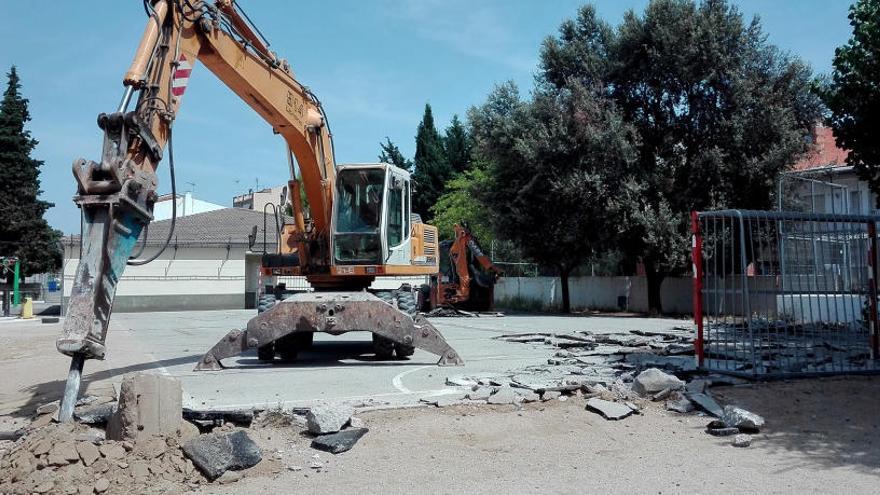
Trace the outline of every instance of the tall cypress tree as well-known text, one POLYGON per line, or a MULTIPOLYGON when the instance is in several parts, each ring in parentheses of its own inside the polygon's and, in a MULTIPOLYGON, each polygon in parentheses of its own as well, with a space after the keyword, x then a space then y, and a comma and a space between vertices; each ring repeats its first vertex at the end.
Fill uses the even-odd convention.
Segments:
POLYGON ((442 139, 435 126, 432 111, 430 104, 426 104, 423 118, 417 129, 413 179, 415 183, 414 188, 413 206, 414 212, 419 213, 424 218, 428 218, 430 207, 434 205, 443 192, 446 181, 452 177, 453 173, 446 159, 442 139))
POLYGON ((390 138, 386 137, 386 143, 380 143, 381 151, 378 158, 380 162, 391 164, 411 172, 413 167, 412 161, 404 157, 398 146, 391 141, 390 138))
POLYGON ((470 137, 465 127, 456 114, 454 115, 450 124, 446 129, 443 141, 445 154, 450 167, 455 174, 460 174, 470 169, 472 161, 471 154, 472 145, 470 137))
POLYGON ((31 154, 38 142, 24 126, 30 119, 27 100, 20 95, 21 84, 14 65, 8 73, 8 85, 0 105, 0 256, 19 256, 22 266, 22 276, 54 270, 61 265, 61 254, 57 242, 61 234, 50 227, 42 216, 53 204, 39 199, 40 189, 39 170, 44 162, 32 158, 31 154))

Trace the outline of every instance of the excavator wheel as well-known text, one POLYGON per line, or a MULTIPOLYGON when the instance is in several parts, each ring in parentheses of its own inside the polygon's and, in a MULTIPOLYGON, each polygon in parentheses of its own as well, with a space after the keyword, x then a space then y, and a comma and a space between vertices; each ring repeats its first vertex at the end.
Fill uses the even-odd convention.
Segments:
POLYGON ((296 333, 293 333, 279 339, 275 342, 275 346, 282 361, 294 361, 297 357, 299 349, 297 345, 296 333))
MULTIPOLYGON (((389 359, 393 357, 395 348, 395 344, 392 340, 374 333, 372 336, 374 353, 378 359, 389 359)), ((384 291, 375 291, 374 295, 383 301, 393 306, 394 304, 394 295, 392 291, 382 290, 384 291)))
MULTIPOLYGON (((411 289, 402 289, 397 291, 397 302, 399 310, 414 318, 418 311, 416 295, 411 289)), ((394 350, 399 358, 408 357, 413 355, 415 351, 415 346, 397 343, 394 343, 394 350)))

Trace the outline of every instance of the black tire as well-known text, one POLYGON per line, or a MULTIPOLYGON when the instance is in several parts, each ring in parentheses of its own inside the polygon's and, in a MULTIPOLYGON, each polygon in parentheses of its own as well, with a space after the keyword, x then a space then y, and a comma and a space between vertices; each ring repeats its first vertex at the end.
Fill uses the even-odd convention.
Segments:
POLYGON ((257 309, 258 314, 268 310, 272 308, 276 303, 276 297, 272 294, 264 294, 260 296, 257 309))
POLYGON ((275 348, 274 343, 270 343, 263 346, 258 347, 257 352, 257 356, 259 361, 264 362, 270 362, 274 361, 275 355, 275 348))
POLYGON ((297 332, 292 335, 292 339, 297 349, 301 351, 308 349, 313 345, 314 336, 314 332, 297 332))
POLYGON ((431 310, 431 286, 428 284, 422 284, 419 288, 417 302, 419 311, 427 313, 431 310))
POLYGON ((373 349, 375 354, 378 359, 389 359, 393 357, 395 349, 395 343, 390 339, 374 333, 372 334, 373 344, 373 349))
MULTIPOLYGON (((397 291, 397 306, 400 311, 405 313, 411 317, 415 317, 418 311, 416 294, 410 289, 402 289, 397 291)), ((412 356, 415 351, 415 346, 397 343, 394 343, 394 349, 398 357, 401 358, 412 356)))
POLYGON ((294 361, 297 357, 299 349, 296 340, 296 334, 289 334, 277 340, 275 346, 282 361, 294 361))

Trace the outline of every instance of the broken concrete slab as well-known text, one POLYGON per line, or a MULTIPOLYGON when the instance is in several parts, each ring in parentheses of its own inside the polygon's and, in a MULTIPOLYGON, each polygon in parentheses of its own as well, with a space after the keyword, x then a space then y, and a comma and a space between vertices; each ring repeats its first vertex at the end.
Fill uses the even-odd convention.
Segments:
POLYGON ((450 386, 458 386, 471 387, 477 385, 477 380, 471 377, 462 375, 453 376, 447 377, 445 383, 450 386))
POLYGON ((122 445, 117 443, 107 443, 100 445, 99 450, 106 459, 111 460, 121 459, 125 457, 126 451, 122 445))
POLYGON ((46 414, 52 414, 58 411, 60 402, 61 401, 55 401, 40 405, 37 407, 35 412, 39 415, 46 414))
POLYGON ((625 361, 630 364, 643 368, 652 367, 661 368, 672 371, 679 372, 691 372, 697 370, 697 366, 694 358, 690 356, 662 356, 647 352, 639 352, 635 353, 627 354, 625 361))
POLYGON ((626 405, 597 398, 592 398, 587 401, 586 406, 587 409, 598 413, 608 420, 618 420, 623 419, 629 416, 634 412, 632 408, 626 405))
POLYGON ((685 390, 690 393, 704 393, 711 383, 707 380, 703 379, 695 379, 688 382, 685 386, 685 390))
POLYGON ((91 404, 75 408, 74 413, 74 418, 79 422, 84 424, 97 425, 107 424, 112 416, 116 412, 117 406, 115 402, 107 402, 109 403, 91 404))
POLYGON ((487 400, 491 396, 495 389, 494 387, 490 387, 475 385, 472 391, 467 394, 466 398, 470 400, 487 400))
POLYGON ((542 401, 547 401, 557 399, 563 394, 559 391, 551 390, 547 390, 542 393, 541 397, 542 401))
POLYGON ((758 431, 765 423, 764 418, 758 415, 741 408, 730 405, 724 407, 720 418, 727 426, 749 431, 758 431))
POLYGON ((666 388, 656 393, 651 397, 653 401, 658 401, 663 400, 669 397, 673 391, 671 388, 666 388))
POLYGON ((527 403, 536 402, 540 400, 540 396, 536 392, 530 391, 527 391, 519 393, 519 397, 523 403, 527 403))
POLYGON ((334 433, 320 436, 313 440, 311 447, 320 450, 336 454, 350 450, 369 430, 366 428, 350 428, 334 433))
POLYGON ((744 448, 750 446, 752 439, 751 435, 745 434, 738 434, 733 438, 732 445, 735 447, 744 448))
POLYGON ((306 416, 309 432, 317 435, 338 432, 347 424, 354 413, 354 408, 345 404, 319 404, 309 409, 306 416))
POLYGON ((486 400, 490 404, 498 405, 507 404, 511 404, 516 403, 517 395, 511 386, 501 386, 486 400))
POLYGON ((706 432, 711 435, 716 436, 731 436, 739 434, 740 432, 738 428, 729 428, 725 427, 719 428, 715 428, 707 427, 706 432))
POLYGON ((421 398, 420 401, 432 405, 439 407, 446 407, 459 404, 463 401, 468 394, 444 394, 440 395, 434 395, 421 398))
POLYGON ((0 431, 0 441, 10 441, 15 442, 24 435, 24 431, 20 430, 12 431, 0 431))
POLYGON ((669 410, 680 413, 687 413, 691 412, 695 409, 694 405, 691 401, 684 397, 680 397, 680 398, 672 400, 667 401, 665 404, 666 409, 669 410))
POLYGON ((723 414, 723 410, 719 404, 709 395, 705 393, 687 393, 686 395, 697 407, 714 416, 719 417, 723 414))
POLYGON ((114 440, 135 440, 156 435, 176 435, 182 415, 182 393, 180 381, 172 377, 158 374, 138 373, 125 376, 122 381, 117 411, 108 420, 107 437, 114 440))
POLYGON ((685 383, 673 375, 668 374, 656 368, 650 368, 641 372, 633 379, 632 390, 643 397, 652 394, 660 392, 666 389, 673 390, 678 390, 684 387, 685 383))
POLYGON ((242 429, 231 433, 213 433, 202 435, 185 443, 182 448, 184 453, 203 474, 210 480, 215 480, 228 470, 238 470, 252 467, 261 461, 261 453, 259 448, 242 429))
MULTIPOLYGON (((579 388, 584 384, 593 381, 579 375, 569 375, 558 373, 522 373, 513 376, 511 384, 518 387, 538 392, 549 390, 564 391, 570 391, 579 388)), ((581 368, 577 367, 579 373, 581 368)))
POLYGON ((76 449, 85 467, 91 466, 96 460, 101 459, 101 455, 97 447, 92 442, 81 441, 76 444, 76 449))

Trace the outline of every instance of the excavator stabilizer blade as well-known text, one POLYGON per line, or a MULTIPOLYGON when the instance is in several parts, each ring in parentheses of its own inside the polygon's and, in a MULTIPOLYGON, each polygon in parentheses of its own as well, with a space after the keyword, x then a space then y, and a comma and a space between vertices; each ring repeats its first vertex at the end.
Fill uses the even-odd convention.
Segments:
POLYGON ((263 346, 296 332, 324 332, 337 335, 351 331, 368 331, 387 338, 399 344, 410 345, 439 356, 438 365, 463 365, 463 361, 433 325, 420 315, 413 318, 368 292, 313 292, 294 295, 250 320, 245 330, 233 330, 210 349, 197 364, 194 370, 219 370, 223 368, 222 360, 240 354, 248 349, 263 346))

